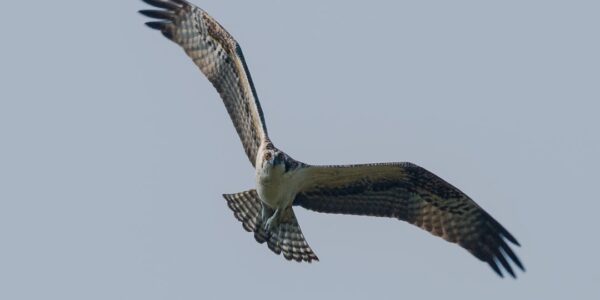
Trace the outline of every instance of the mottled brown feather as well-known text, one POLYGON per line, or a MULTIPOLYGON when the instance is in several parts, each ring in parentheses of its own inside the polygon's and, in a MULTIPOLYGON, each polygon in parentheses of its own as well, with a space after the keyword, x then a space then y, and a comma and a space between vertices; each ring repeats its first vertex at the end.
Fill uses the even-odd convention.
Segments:
POLYGON ((498 264, 502 265, 506 271, 514 277, 514 272, 507 258, 524 271, 524 266, 506 243, 505 239, 517 245, 516 239, 493 218, 465 194, 429 171, 410 163, 390 163, 386 164, 352 165, 348 166, 310 166, 308 172, 309 181, 295 199, 294 204, 317 212, 390 217, 406 221, 443 238, 448 241, 459 244, 481 260, 488 263, 502 277, 498 264))
POLYGON ((144 2, 165 10, 144 10, 140 11, 143 15, 162 20, 161 22, 146 22, 149 27, 159 30, 169 39, 181 46, 212 84, 220 95, 243 145, 244 150, 253 166, 255 165, 257 151, 262 141, 267 139, 267 132, 266 125, 257 95, 240 46, 228 32, 214 19, 201 9, 183 0, 143 0, 144 2))

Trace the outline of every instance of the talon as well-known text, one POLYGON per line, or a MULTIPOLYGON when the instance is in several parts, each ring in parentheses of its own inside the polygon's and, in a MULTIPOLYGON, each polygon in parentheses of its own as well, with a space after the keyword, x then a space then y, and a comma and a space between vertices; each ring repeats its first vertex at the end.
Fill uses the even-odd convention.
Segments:
POLYGON ((275 228, 278 224, 277 220, 276 219, 276 215, 274 215, 268 219, 265 223, 264 226, 265 230, 270 231, 270 230, 275 228))
POLYGON ((264 220, 268 220, 269 216, 268 208, 264 205, 263 204, 261 211, 261 220, 266 221, 264 220))

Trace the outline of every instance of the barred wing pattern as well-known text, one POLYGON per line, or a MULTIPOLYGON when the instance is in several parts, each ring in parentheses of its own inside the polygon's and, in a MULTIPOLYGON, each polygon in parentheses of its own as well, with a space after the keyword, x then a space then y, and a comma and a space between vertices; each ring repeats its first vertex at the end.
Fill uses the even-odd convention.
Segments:
POLYGON ((515 278, 515 274, 508 259, 524 271, 522 263, 507 244, 506 240, 518 246, 517 240, 506 229, 465 194, 429 171, 410 163, 390 163, 386 164, 352 165, 346 166, 311 166, 308 175, 310 181, 296 198, 294 204, 316 212, 362 215, 397 218, 406 221, 450 242, 457 243, 482 261, 487 262, 498 275, 503 276, 499 266, 503 266, 506 271, 515 278))
POLYGON ((262 225, 261 216, 260 216, 262 205, 256 190, 251 190, 234 194, 224 194, 223 196, 227 201, 229 207, 233 212, 235 217, 241 222, 244 229, 249 232, 253 232, 256 241, 262 244, 266 242, 268 247, 276 254, 282 254, 287 260, 304 261, 309 262, 318 261, 318 258, 305 240, 291 206, 285 211, 281 222, 273 231, 266 231, 262 225))
POLYGON ((182 47, 187 54, 214 86, 220 95, 233 122, 235 128, 242 142, 245 152, 254 167, 256 156, 260 143, 268 137, 264 118, 252 80, 239 45, 227 31, 216 21, 201 9, 183 0, 142 0, 145 2, 163 10, 140 10, 141 14, 162 21, 152 21, 145 24, 151 28, 159 30, 168 38, 182 47))

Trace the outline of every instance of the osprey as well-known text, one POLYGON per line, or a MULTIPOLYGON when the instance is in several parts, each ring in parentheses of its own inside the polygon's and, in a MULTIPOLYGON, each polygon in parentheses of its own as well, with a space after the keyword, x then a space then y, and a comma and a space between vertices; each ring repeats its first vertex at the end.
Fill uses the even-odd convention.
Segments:
POLYGON ((252 232, 259 243, 266 243, 271 250, 289 260, 312 262, 319 260, 304 238, 294 213, 293 206, 300 206, 317 212, 397 218, 415 225, 450 242, 456 243, 490 266, 498 275, 503 276, 501 265, 510 275, 515 276, 511 262, 524 271, 524 267, 507 242, 519 245, 516 239, 497 221, 460 190, 423 168, 411 163, 385 163, 336 166, 314 166, 296 160, 274 146, 269 138, 264 117, 255 88, 239 44, 219 23, 201 9, 183 0, 142 0, 161 10, 141 10, 140 14, 160 20, 145 23, 151 28, 161 31, 164 36, 181 46, 184 50, 218 91, 235 127, 247 156, 256 170, 256 189, 233 194, 223 194, 228 205, 245 230, 252 232))

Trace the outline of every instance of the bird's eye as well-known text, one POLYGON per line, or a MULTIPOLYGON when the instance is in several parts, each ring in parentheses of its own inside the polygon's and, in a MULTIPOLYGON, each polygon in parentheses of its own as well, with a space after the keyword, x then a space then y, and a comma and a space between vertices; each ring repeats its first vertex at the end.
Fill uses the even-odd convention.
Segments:
POLYGON ((265 153, 264 158, 266 160, 270 160, 272 158, 272 154, 270 152, 266 152, 268 153, 265 153))

